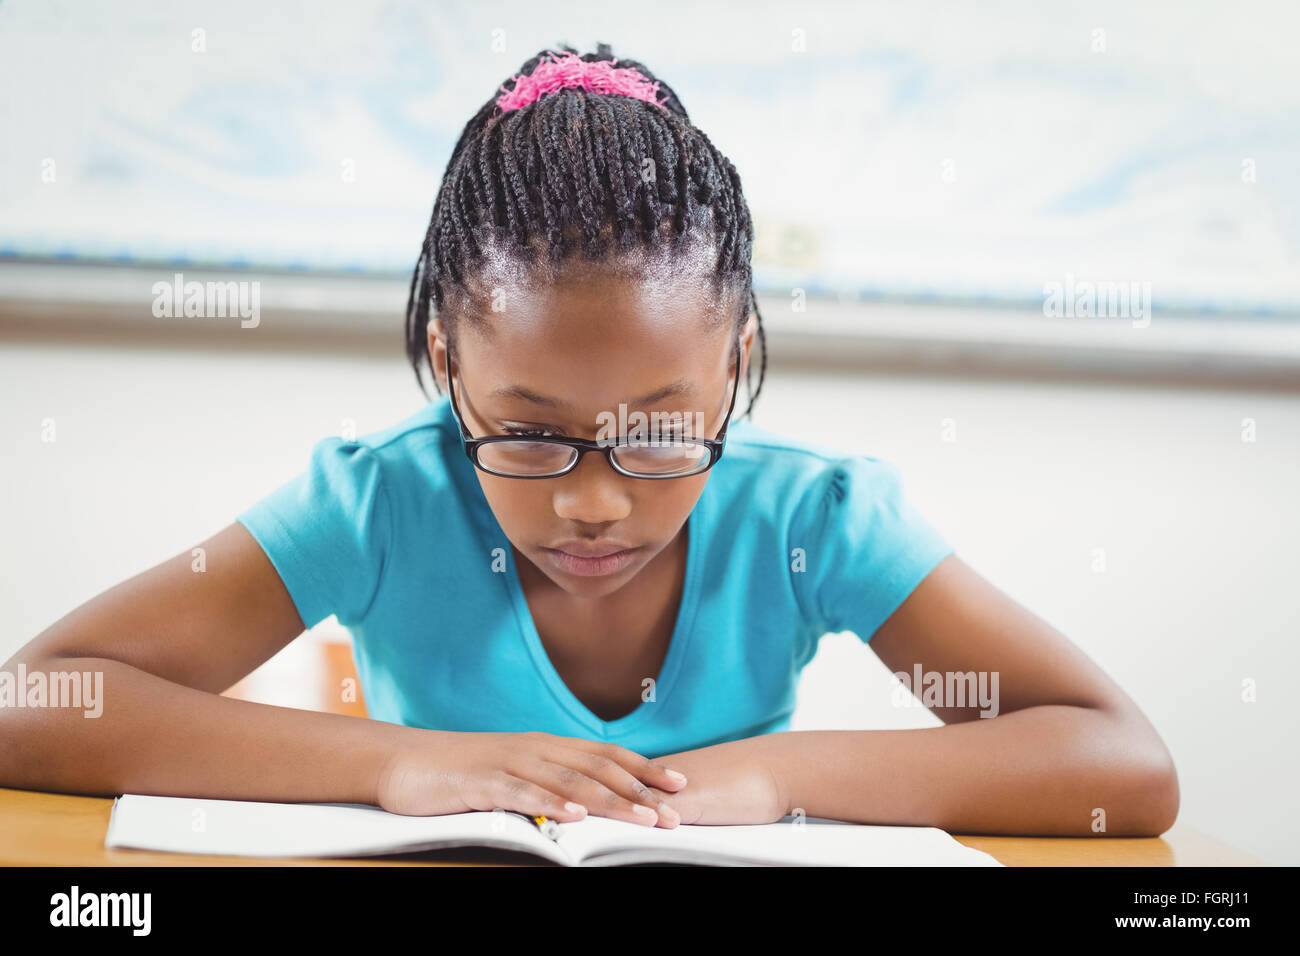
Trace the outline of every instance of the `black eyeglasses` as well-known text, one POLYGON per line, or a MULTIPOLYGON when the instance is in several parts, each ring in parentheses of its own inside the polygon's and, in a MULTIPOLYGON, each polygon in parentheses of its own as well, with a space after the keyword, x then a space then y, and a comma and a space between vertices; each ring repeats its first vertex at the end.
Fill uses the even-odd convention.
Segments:
POLYGON ((737 341, 734 384, 726 417, 716 438, 665 438, 601 441, 545 436, 533 438, 504 435, 473 437, 465 425, 456 402, 454 383, 451 374, 450 349, 445 349, 445 366, 452 409, 461 428, 466 454, 475 466, 488 473, 503 477, 533 479, 558 477, 572 471, 586 452, 593 451, 602 453, 615 471, 625 476, 646 479, 678 478, 701 473, 713 467, 722 456, 727 432, 739 387, 739 350, 737 341))

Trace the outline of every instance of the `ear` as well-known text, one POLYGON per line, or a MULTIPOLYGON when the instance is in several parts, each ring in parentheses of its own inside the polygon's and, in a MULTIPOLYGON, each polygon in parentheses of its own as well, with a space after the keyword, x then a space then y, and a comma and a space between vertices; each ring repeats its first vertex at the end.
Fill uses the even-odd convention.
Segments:
POLYGON ((741 367, 738 381, 743 382, 749 366, 749 359, 756 335, 758 326, 758 319, 757 314, 751 313, 740 334, 741 358, 741 367))
POLYGON ((428 339, 428 349, 434 376, 443 395, 447 394, 448 388, 445 371, 445 355, 447 347, 446 333, 440 318, 434 317, 429 320, 427 329, 428 339))

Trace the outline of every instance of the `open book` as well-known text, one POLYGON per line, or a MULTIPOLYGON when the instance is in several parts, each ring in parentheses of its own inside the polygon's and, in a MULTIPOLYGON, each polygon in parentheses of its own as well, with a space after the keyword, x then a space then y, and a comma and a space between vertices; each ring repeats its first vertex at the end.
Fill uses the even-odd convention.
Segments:
POLYGON ((424 816, 399 815, 365 804, 272 803, 127 794, 114 801, 105 847, 256 857, 334 857, 367 856, 462 847, 490 847, 526 853, 566 866, 604 866, 634 864, 890 866, 1002 866, 988 854, 963 846, 941 829, 926 827, 874 826, 811 818, 787 817, 775 824, 725 826, 683 825, 667 830, 590 815, 579 822, 538 824, 530 817, 503 810, 424 816))

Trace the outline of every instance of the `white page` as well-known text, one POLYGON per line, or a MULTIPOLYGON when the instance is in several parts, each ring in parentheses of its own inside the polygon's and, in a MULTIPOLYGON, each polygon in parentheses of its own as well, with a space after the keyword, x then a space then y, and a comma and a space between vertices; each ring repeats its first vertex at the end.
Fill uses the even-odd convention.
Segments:
POLYGON ((590 817, 578 822, 557 825, 557 841, 573 858, 595 865, 637 862, 721 862, 723 857, 733 857, 739 862, 785 865, 878 866, 1003 866, 989 854, 964 846, 940 828, 862 825, 810 817, 800 823, 789 815, 779 822, 763 825, 680 825, 674 829, 655 828, 602 817, 590 817))
POLYGON ((567 862, 563 853, 530 821, 514 813, 481 811, 433 816, 413 816, 390 813, 378 807, 364 804, 272 803, 128 794, 116 799, 106 838, 105 846, 201 854, 302 857, 375 855, 438 846, 490 846, 536 853, 556 862, 567 862))
POLYGON ((185 853, 274 857, 311 857, 377 855, 438 846, 487 846, 530 851, 555 863, 575 862, 589 856, 591 865, 643 862, 767 863, 803 865, 1001 866, 992 856, 963 846, 942 830, 933 828, 867 826, 810 817, 800 825, 791 816, 778 823, 755 826, 680 826, 671 830, 593 816, 556 827, 558 847, 523 816, 502 811, 423 816, 393 814, 366 804, 291 804, 125 794, 116 801, 104 845, 185 853))

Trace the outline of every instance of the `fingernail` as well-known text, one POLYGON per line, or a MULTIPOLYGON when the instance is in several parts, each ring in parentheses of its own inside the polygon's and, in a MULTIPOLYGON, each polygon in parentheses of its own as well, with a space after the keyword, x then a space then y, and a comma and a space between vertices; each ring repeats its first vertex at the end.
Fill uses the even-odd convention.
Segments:
POLYGON ((662 804, 659 811, 660 819, 667 822, 675 824, 680 824, 681 820, 680 816, 676 810, 667 804, 662 804))
POLYGON ((639 804, 634 804, 634 811, 639 814, 645 816, 654 817, 658 816, 655 810, 647 806, 639 804))
POLYGON ((565 803, 565 810, 571 813, 580 813, 585 814, 587 810, 583 806, 574 802, 570 801, 565 803))
POLYGON ((679 781, 684 783, 687 778, 679 772, 671 769, 664 771, 670 776, 679 781))

